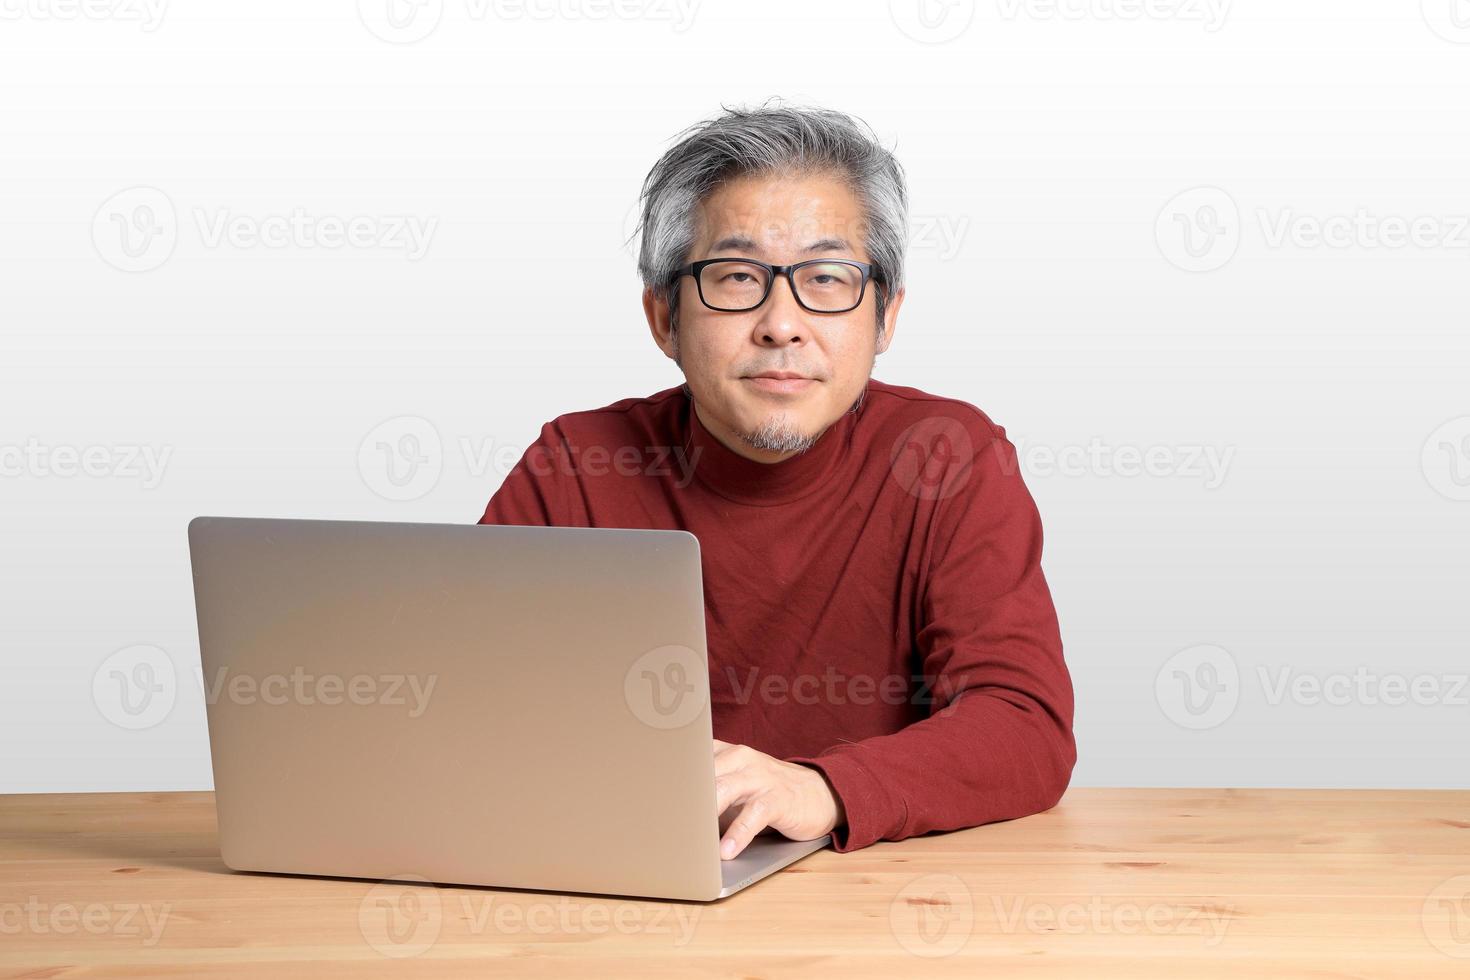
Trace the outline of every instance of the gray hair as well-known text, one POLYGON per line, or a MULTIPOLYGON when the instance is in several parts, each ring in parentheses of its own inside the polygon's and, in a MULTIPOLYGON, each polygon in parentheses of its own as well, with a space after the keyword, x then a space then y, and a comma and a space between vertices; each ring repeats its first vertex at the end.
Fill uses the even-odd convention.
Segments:
POLYGON ((723 107, 723 115, 693 125, 675 135, 677 142, 661 156, 645 178, 640 196, 638 271, 645 286, 664 293, 677 318, 676 270, 686 263, 693 242, 695 209, 725 181, 738 177, 835 172, 850 185, 864 208, 864 244, 873 265, 878 328, 881 333, 886 306, 891 296, 902 287, 908 228, 908 201, 903 170, 892 153, 881 145, 872 129, 841 112, 822 108, 773 105, 769 102, 758 107, 723 107))

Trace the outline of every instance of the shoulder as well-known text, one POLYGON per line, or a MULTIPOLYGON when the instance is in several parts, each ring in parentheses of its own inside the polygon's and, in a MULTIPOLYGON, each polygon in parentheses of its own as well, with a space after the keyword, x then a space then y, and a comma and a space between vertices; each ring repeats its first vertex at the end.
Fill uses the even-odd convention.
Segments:
POLYGON ((907 386, 890 384, 871 378, 864 393, 863 414, 874 421, 874 428, 890 432, 914 431, 933 434, 948 433, 956 437, 962 435, 972 445, 978 447, 1005 440, 1005 430, 985 412, 971 402, 958 398, 931 393, 907 386))
POLYGON ((1007 437, 1004 429, 970 401, 870 380, 862 410, 866 454, 870 459, 881 460, 894 480, 917 499, 966 511, 979 495, 987 495, 998 509, 1007 497, 1024 497, 1026 493, 1015 448, 1007 437))
POLYGON ((684 400, 682 386, 675 386, 647 396, 624 398, 600 407, 567 412, 554 418, 543 427, 542 440, 550 439, 573 446, 602 445, 606 446, 645 445, 649 438, 663 438, 674 430, 678 412, 684 400))

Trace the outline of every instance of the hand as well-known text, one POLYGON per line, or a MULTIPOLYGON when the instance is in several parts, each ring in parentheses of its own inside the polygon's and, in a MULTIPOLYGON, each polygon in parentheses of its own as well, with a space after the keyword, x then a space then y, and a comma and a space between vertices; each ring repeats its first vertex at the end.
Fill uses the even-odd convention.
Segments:
POLYGON ((813 840, 829 833, 842 824, 844 817, 842 806, 822 773, 811 767, 782 761, 744 745, 734 744, 715 739, 713 743, 717 798, 717 814, 723 817, 733 806, 741 807, 726 826, 722 819, 721 859, 727 860, 737 857, 757 834, 767 829, 776 831, 793 840, 813 840))

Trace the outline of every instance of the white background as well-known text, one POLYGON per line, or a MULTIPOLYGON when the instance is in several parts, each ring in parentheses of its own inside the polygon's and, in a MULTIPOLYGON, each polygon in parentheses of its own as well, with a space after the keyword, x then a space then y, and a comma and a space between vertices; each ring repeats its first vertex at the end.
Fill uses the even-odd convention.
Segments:
POLYGON ((395 28, 381 3, 0 0, 0 792, 209 788, 211 781, 184 526, 197 513, 471 523, 540 424, 557 415, 671 387, 682 379, 647 336, 628 236, 639 182, 676 131, 729 105, 777 96, 858 114, 895 149, 909 176, 915 222, 908 299, 877 378, 972 401, 1018 443, 1048 533, 1045 556, 1078 697, 1076 786, 1466 787, 1470 767, 1470 360, 1470 111, 1470 4, 1462 0, 963 0, 912 2, 429 0, 395 28), (425 463, 400 487, 373 447, 417 435, 425 463), (316 230, 270 245, 248 235, 296 212, 316 230), (119 677, 158 689, 149 713, 119 711, 119 677), (337 243, 330 226, 357 218, 359 242, 337 243), (1131 452, 1152 460, 1151 472, 1127 475, 1131 452))

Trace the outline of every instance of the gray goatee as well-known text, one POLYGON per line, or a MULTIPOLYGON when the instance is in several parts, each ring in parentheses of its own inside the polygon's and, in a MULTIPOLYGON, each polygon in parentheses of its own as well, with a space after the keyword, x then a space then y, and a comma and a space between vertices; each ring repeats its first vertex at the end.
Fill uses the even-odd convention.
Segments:
POLYGON ((753 432, 741 432, 740 437, 749 445, 758 450, 786 453, 797 453, 804 452, 811 448, 819 437, 805 435, 789 422, 785 414, 778 414, 767 419, 753 432))

